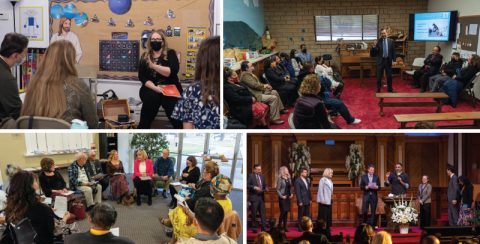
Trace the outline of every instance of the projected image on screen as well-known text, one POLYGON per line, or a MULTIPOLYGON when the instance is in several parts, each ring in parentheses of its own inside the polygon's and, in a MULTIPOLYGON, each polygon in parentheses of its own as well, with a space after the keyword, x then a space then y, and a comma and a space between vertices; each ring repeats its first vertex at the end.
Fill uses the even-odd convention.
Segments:
POLYGON ((425 41, 447 41, 449 40, 451 12, 436 12, 434 13, 423 13, 415 14, 414 29, 414 40, 425 41))

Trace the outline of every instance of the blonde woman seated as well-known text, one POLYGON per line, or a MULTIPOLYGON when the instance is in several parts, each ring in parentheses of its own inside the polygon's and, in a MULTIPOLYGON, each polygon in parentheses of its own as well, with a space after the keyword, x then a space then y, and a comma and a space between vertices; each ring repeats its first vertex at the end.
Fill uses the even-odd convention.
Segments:
POLYGON ((179 205, 168 214, 168 218, 160 218, 160 222, 165 226, 173 228, 173 237, 170 243, 174 243, 181 238, 189 238, 194 236, 197 232, 197 230, 192 221, 193 220, 192 215, 196 202, 201 198, 205 197, 212 198, 212 195, 210 191, 212 179, 219 174, 219 168, 216 162, 210 161, 206 162, 204 170, 202 175, 202 179, 195 185, 190 183, 189 185, 194 187, 194 191, 189 198, 188 196, 185 202, 188 207, 186 207, 179 205))
POLYGON ((335 124, 330 121, 324 102, 321 99, 317 94, 320 92, 321 87, 319 78, 315 74, 311 74, 306 76, 303 80, 300 87, 299 91, 302 95, 299 99, 298 97, 295 107, 293 115, 293 122, 294 128, 299 129, 329 129, 338 128, 335 124))
POLYGON ((87 122, 88 127, 94 129, 98 128, 98 123, 97 110, 94 103, 94 99, 89 89, 83 81, 79 80, 77 71, 75 67, 75 60, 76 54, 73 45, 68 41, 61 41, 53 42, 47 50, 44 59, 36 73, 33 77, 29 85, 26 93, 24 105, 21 112, 21 116, 38 116, 61 119, 71 123, 72 120, 77 119, 87 122))

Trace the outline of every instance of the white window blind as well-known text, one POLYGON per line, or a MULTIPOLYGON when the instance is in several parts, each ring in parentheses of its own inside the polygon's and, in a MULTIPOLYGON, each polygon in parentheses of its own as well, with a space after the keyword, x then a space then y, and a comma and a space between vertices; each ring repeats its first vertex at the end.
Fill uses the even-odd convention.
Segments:
POLYGON ((334 15, 332 16, 315 16, 315 31, 316 41, 335 41, 340 38, 344 40, 372 40, 377 38, 378 34, 378 15, 334 15))
POLYGON ((93 134, 87 133, 25 133, 26 155, 49 154, 72 153, 83 150, 88 150, 90 147, 90 145, 93 141, 93 134))

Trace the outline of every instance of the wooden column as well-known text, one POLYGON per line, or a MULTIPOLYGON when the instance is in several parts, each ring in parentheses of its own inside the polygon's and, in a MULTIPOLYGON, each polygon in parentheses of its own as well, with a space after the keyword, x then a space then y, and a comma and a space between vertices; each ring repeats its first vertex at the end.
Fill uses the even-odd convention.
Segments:
POLYGON ((446 136, 441 138, 441 140, 438 145, 439 147, 439 154, 440 152, 438 166, 439 182, 439 186, 442 187, 447 187, 448 185, 447 177, 446 172, 446 167, 448 163, 448 144, 449 138, 450 137, 446 136))
POLYGON ((249 134, 250 140, 250 146, 248 155, 250 155, 250 162, 247 174, 251 172, 253 168, 253 165, 258 164, 262 164, 263 158, 263 135, 261 134, 251 134, 250 136, 249 134))
POLYGON ((281 161, 282 151, 281 152, 282 146, 282 142, 283 136, 281 135, 276 134, 272 134, 270 135, 271 141, 271 146, 272 160, 271 164, 272 166, 271 171, 272 169, 270 182, 272 182, 273 187, 275 183, 276 185, 276 178, 278 173, 278 169, 279 169, 281 165, 281 161))
POLYGON ((395 140, 395 149, 394 156, 395 162, 393 163, 402 163, 404 168, 404 171, 407 172, 407 170, 408 166, 405 164, 409 162, 405 162, 405 135, 396 135, 394 136, 395 140))
POLYGON ((378 167, 377 174, 379 175, 380 179, 381 185, 384 186, 385 178, 385 174, 388 169, 387 168, 387 143, 388 137, 384 135, 378 135, 376 136, 377 142, 377 164, 379 168, 378 167))

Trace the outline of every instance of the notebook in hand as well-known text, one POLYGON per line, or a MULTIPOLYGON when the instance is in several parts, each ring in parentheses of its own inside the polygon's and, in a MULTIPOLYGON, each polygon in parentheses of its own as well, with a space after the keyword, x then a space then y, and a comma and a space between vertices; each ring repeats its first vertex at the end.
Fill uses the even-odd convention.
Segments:
POLYGON ((176 97, 181 97, 181 95, 176 86, 174 85, 160 85, 163 91, 163 95, 167 96, 176 97))

